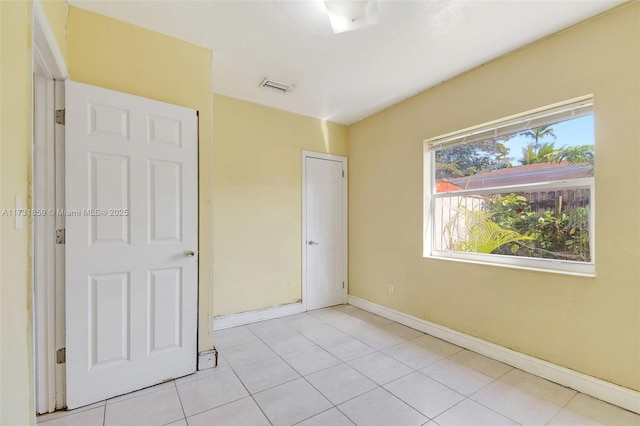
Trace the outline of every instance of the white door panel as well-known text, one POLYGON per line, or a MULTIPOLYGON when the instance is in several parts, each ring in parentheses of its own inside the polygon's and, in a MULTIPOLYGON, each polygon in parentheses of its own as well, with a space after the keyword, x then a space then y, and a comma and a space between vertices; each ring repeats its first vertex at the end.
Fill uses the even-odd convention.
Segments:
POLYGON ((343 243, 345 234, 343 215, 344 210, 343 201, 343 162, 317 158, 307 157, 305 161, 306 227, 306 267, 307 309, 315 309, 344 303, 345 299, 344 278, 344 260, 343 243))
POLYGON ((66 82, 66 266, 67 406, 74 408, 194 372, 196 367, 197 258, 184 256, 186 250, 197 251, 197 113, 190 109, 73 82, 66 82))

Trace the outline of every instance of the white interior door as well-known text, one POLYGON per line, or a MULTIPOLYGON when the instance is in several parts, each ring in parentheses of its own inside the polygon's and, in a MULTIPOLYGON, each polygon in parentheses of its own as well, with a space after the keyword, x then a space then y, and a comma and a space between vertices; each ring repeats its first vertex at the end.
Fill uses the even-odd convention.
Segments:
POLYGON ((65 161, 66 225, 66 318, 67 407, 74 408, 195 372, 196 367, 197 278, 197 113, 193 110, 74 82, 66 82, 66 157, 65 161))
POLYGON ((305 259, 306 307, 310 310, 346 303, 346 219, 345 215, 346 187, 344 173, 345 159, 329 159, 306 156, 305 160, 305 225, 305 259))

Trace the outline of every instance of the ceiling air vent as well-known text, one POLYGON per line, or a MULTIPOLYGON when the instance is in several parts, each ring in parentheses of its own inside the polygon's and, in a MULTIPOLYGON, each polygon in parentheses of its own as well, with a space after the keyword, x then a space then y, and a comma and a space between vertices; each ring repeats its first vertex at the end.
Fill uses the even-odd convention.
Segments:
POLYGON ((289 92, 293 90, 295 86, 279 82, 277 82, 268 78, 265 78, 260 84, 261 87, 271 88, 272 89, 285 93, 289 92))

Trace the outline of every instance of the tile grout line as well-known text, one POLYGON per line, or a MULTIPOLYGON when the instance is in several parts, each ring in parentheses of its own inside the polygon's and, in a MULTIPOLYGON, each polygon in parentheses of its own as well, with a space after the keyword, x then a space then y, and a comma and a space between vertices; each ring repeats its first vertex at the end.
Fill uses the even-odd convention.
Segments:
POLYGON ((262 408, 255 399, 253 395, 248 389, 244 383, 230 365, 234 374, 236 377, 238 379, 249 395, 249 396, 253 401, 263 415, 266 420, 268 421, 271 426, 273 426, 273 424, 262 408))
MULTIPOLYGON (((456 391, 458 393, 464 396, 462 400, 440 413, 431 420, 435 422, 435 418, 445 413, 454 407, 460 404, 466 400, 469 400, 501 416, 510 420, 519 425, 521 425, 521 423, 504 414, 499 412, 492 408, 485 405, 480 402, 473 399, 471 397, 497 381, 515 369, 507 364, 501 363, 510 367, 506 372, 495 378, 492 377, 470 367, 463 365, 463 366, 493 379, 491 381, 479 389, 467 396, 456 391)), ((430 377, 418 370, 416 371, 454 391, 456 390, 434 378, 430 377)), ((449 359, 461 351, 456 352, 443 359, 449 359)), ((476 353, 475 352, 462 348, 472 353, 476 353)), ((477 355, 484 356, 479 354, 477 355)))
POLYGON ((318 413, 306 418, 301 420, 297 422, 290 426, 295 426, 305 421, 315 417, 327 412, 333 409, 333 408, 337 408, 335 405, 331 407, 318 413))
MULTIPOLYGON (((326 410, 322 411, 323 412, 335 407, 335 405, 323 394, 318 390, 296 369, 291 365, 279 354, 275 353, 275 351, 273 351, 276 355, 278 357, 297 373, 300 377, 284 383, 289 383, 299 379, 303 379, 304 380, 314 389, 327 401, 333 406, 326 410)), ((254 330, 249 329, 261 342, 271 349, 267 343, 263 341, 261 337, 252 331, 254 330)), ((254 397, 254 401, 256 404, 260 409, 271 424, 273 424, 271 421, 262 410, 262 407, 256 402, 254 397)), ((321 413, 317 413, 307 418, 303 419, 299 422, 296 423, 296 424, 306 420, 315 416, 316 415, 320 414, 321 413)), ((314 345, 319 347, 320 346, 316 344, 316 342, 311 341, 315 344, 314 345)), ((281 386, 282 384, 270 388, 272 389, 278 386, 281 386)), ((327 352, 328 353, 329 352, 325 350, 325 352, 327 352)), ((304 350, 306 349, 302 349, 300 350, 304 350)), ((330 368, 332 367, 328 367, 326 368, 330 368)), ((314 373, 310 373, 308 374, 312 374, 314 373)), ((285 325, 286 327, 286 324, 282 324, 285 325)), ((302 333, 297 332, 300 334, 302 333)), ((324 348, 320 348, 323 349, 324 351, 324 348)), ((296 352, 298 351, 293 351, 296 352)), ((318 370, 321 371, 323 370, 318 370)))
MULTIPOLYGON (((319 324, 297 329, 291 327, 279 318, 276 318, 238 327, 238 329, 242 327, 247 329, 252 336, 256 338, 255 342, 260 342, 274 355, 274 359, 278 359, 283 362, 296 373, 300 376, 261 390, 252 394, 244 383, 240 378, 236 370, 239 366, 235 367, 225 359, 230 372, 233 372, 234 376, 242 385, 245 390, 252 399, 268 422, 273 426, 273 424, 256 400, 254 395, 264 392, 297 380, 302 379, 324 398, 332 406, 311 416, 297 422, 296 425, 307 420, 331 410, 335 408, 351 422, 354 423, 338 406, 346 403, 381 388, 390 395, 397 399, 421 415, 428 419, 426 423, 432 422, 437 425, 436 418, 451 410, 461 404, 466 400, 470 401, 519 425, 520 423, 506 415, 495 410, 472 398, 473 397, 495 383, 500 381, 503 377, 514 371, 523 371, 521 370, 488 357, 484 357, 509 367, 509 369, 496 377, 490 376, 465 364, 459 363, 451 358, 465 350, 476 355, 476 352, 463 348, 449 355, 440 358, 430 363, 423 367, 417 369, 395 358, 384 351, 394 347, 408 343, 425 336, 430 336, 438 340, 438 338, 425 333, 407 340, 393 333, 388 332, 402 339, 402 341, 380 349, 372 346, 349 332, 339 329, 334 325, 310 313, 295 314, 297 315, 309 315, 319 322, 319 324), (402 398, 396 395, 385 387, 390 384, 416 372, 429 379, 462 396, 462 399, 438 414, 431 418, 416 409, 402 398), (331 401, 315 386, 306 377, 320 372, 343 365, 354 370, 361 376, 373 383, 375 387, 339 403, 335 404, 331 401), (424 368, 438 364, 444 360, 448 360, 472 371, 493 379, 468 395, 462 393, 433 377, 428 376, 423 370, 424 368), (325 324, 342 335, 359 342, 375 351, 362 355, 347 361, 334 355, 329 349, 304 335, 301 331, 323 326, 325 324), (350 363, 375 354, 380 354, 408 368, 411 371, 383 384, 380 384, 350 364, 350 363), (292 332, 310 341, 313 345, 308 347, 299 349, 281 354, 277 352, 264 340, 286 335, 289 332, 261 337, 248 326, 267 321, 274 322, 274 324, 280 324, 292 332), (339 361, 338 363, 307 374, 306 376, 302 374, 287 361, 284 356, 294 353, 310 349, 316 347, 339 361)), ((64 419, 71 415, 87 412, 99 408, 103 408, 102 425, 106 426, 106 412, 109 399, 105 399, 99 403, 97 407, 68 411, 64 414, 51 419, 36 423, 45 425, 49 422, 60 418, 64 419)), ((575 390, 561 385, 557 385, 576 393, 561 406, 550 401, 555 407, 560 407, 558 411, 549 419, 547 423, 552 421, 581 393, 575 390)), ((163 389, 153 390, 146 393, 117 401, 112 403, 113 406, 127 401, 131 401, 170 388, 170 387, 163 389)), ((181 399, 178 382, 174 378, 172 381, 180 403, 183 414, 183 417, 188 426, 188 419, 181 399)), ((246 398, 246 396, 239 398, 197 413, 192 414, 192 417, 233 403, 246 398)), ((333 307, 324 309, 318 312, 334 310, 351 318, 354 318, 366 322, 350 312, 345 312, 338 308, 333 307)), ((211 379, 217 376, 212 374, 182 383, 184 385, 206 379, 211 379)), ((370 330, 381 330, 385 327, 397 324, 403 325, 392 320, 392 323, 379 326, 375 326, 370 330)), ((228 347, 223 350, 239 347, 254 342, 246 342, 228 347)), ((242 363, 241 366, 254 364, 262 362, 259 360, 246 363, 242 363)), ((432 352, 434 351, 430 347, 419 345, 432 352)), ((555 383, 540 377, 544 382, 555 383)), ((338 340, 338 338, 330 340, 324 343, 338 340)), ((332 322, 334 317, 328 316, 332 322)), ((227 373, 223 369, 222 374, 227 373)), ((345 318, 344 321, 350 321, 345 318)), ((153 388, 153 386, 147 388, 153 388)))
MULTIPOLYGON (((401 361, 396 359, 392 356, 381 351, 383 349, 387 349, 408 342, 418 339, 420 337, 416 337, 405 341, 405 342, 392 345, 386 348, 383 348, 378 351, 411 368, 415 371, 436 382, 461 395, 464 397, 462 400, 450 407, 446 410, 436 416, 437 417, 441 415, 464 401, 464 400, 468 399, 495 413, 512 421, 518 424, 520 424, 519 422, 509 417, 504 414, 497 411, 471 398, 474 395, 481 391, 509 373, 510 372, 516 370, 523 371, 519 369, 504 363, 501 363, 511 368, 501 375, 495 378, 491 377, 484 373, 467 366, 463 365, 463 366, 493 379, 488 383, 468 396, 463 394, 452 388, 446 384, 441 382, 435 378, 431 377, 420 371, 427 366, 435 364, 442 361, 442 360, 449 359, 456 354, 466 350, 472 353, 477 353, 468 349, 461 348, 461 350, 442 358, 441 359, 422 368, 416 369, 406 364, 401 361)), ((553 420, 576 396, 580 394, 580 392, 565 386, 562 387, 569 389, 576 392, 564 405, 560 406, 560 410, 554 414, 547 424, 553 420)), ((437 339, 438 338, 427 333, 421 333, 424 335, 433 337, 437 339)), ((551 383, 557 384, 548 380, 542 379, 551 383)), ((394 381, 407 376, 407 375, 400 377, 394 381)), ((490 358, 489 359, 497 362, 501 362, 490 358)), ((357 336, 351 336, 359 340, 357 336)), ((381 385, 386 391, 385 385, 381 385)), ((400 324, 394 321, 392 324, 396 323, 400 324)), ((405 401, 398 397, 401 400, 406 403, 405 401)), ((432 418, 430 420, 435 422, 432 418)), ((554 405, 558 406, 558 405, 551 403, 554 405)))
MULTIPOLYGON (((516 368, 509 366, 511 368, 498 377, 494 378, 492 381, 481 388, 477 390, 465 398, 487 409, 520 425, 521 423, 504 414, 499 412, 492 408, 485 405, 481 402, 474 399, 472 397, 481 391, 494 383, 499 381, 503 377, 516 368)), ((506 366, 507 364, 502 363, 506 366)), ((476 371, 478 370, 473 370, 476 371)))
MULTIPOLYGON (((249 332, 250 332, 262 343, 266 345, 275 355, 278 359, 279 358, 297 374, 300 376, 295 378, 273 386, 266 388, 255 393, 255 394, 263 392, 274 388, 283 384, 289 383, 293 381, 297 380, 303 376, 292 366, 285 360, 283 359, 281 355, 275 352, 272 348, 250 329, 245 326, 249 332)), ((231 363, 228 360, 229 366, 243 386, 248 391, 249 395, 253 397, 253 395, 248 389, 242 380, 238 375, 235 369, 231 363)), ((260 360, 258 361, 252 362, 244 365, 252 365, 261 362, 260 360)), ((298 351, 293 351, 290 353, 297 352, 298 351)), ((240 344, 235 346, 241 346, 240 344)), ((265 321, 270 321, 269 319, 265 321)), ((251 341, 247 343, 252 343, 251 341)), ((300 350, 307 349, 305 348, 300 350)))
POLYGON ((343 415, 355 426, 356 426, 356 424, 345 412, 340 409, 340 407, 336 406, 334 407, 343 415))
POLYGON ((183 413, 183 417, 188 426, 188 422, 185 410, 184 409, 184 408, 178 387, 174 378, 173 382, 176 393, 178 397, 179 402, 181 406, 181 409, 183 413))
MULTIPOLYGON (((473 393, 466 398, 475 403, 501 416, 506 418, 515 423, 519 425, 523 424, 505 414, 500 412, 493 408, 488 406, 481 402, 472 398, 475 395, 492 384, 499 381, 499 379, 503 377, 512 371, 516 370, 523 371, 511 366, 511 369, 482 388, 473 393)), ((559 411, 548 421, 550 422, 559 412, 559 411)), ((561 407, 560 411, 563 409, 561 407)), ((550 404, 557 405, 552 403, 550 404)))
MULTIPOLYGON (((416 409, 411 405, 394 394, 379 384, 363 374, 352 366, 348 364, 349 361, 344 361, 336 357, 332 354, 326 349, 318 343, 312 341, 314 345, 318 347, 341 361, 341 363, 348 367, 353 369, 359 374, 376 385, 374 388, 343 401, 339 404, 343 404, 380 388, 387 392, 412 409, 421 415, 428 419, 427 422, 431 420, 430 418, 422 413, 416 409)), ((372 347, 368 344, 345 332, 328 323, 320 318, 313 316, 317 319, 323 322, 339 332, 360 342, 373 349, 374 349, 374 352, 367 354, 361 356, 350 360, 351 361, 370 355, 377 352, 383 353, 384 355, 388 356, 390 355, 385 354, 379 349, 372 347)), ((336 408, 339 411, 353 423, 353 421, 335 404, 331 401, 303 375, 297 370, 292 366, 291 366, 306 382, 329 402, 333 407, 329 408, 327 411, 332 408, 336 408)), ((387 384, 406 376, 414 373, 419 371, 410 366, 406 366, 414 371, 412 371, 387 383, 387 384)), ((337 364, 317 371, 311 372, 307 375, 315 374, 337 366, 341 364, 337 364)), ((419 336, 412 339, 406 340, 397 344, 397 345, 405 343, 411 340, 416 339, 423 336, 419 336)), ((305 419, 301 420, 301 422, 313 417, 322 413, 317 413, 312 416, 305 419)), ((254 333, 258 339, 264 343, 268 346, 262 339, 261 337, 254 333)), ((289 364, 287 361, 278 354, 277 354, 285 363, 289 364)), ((392 322, 386 325, 396 324, 396 322, 392 322)), ((396 360, 397 361, 404 365, 407 365, 400 361, 396 360)), ((352 315, 344 314, 353 317, 352 315)), ((396 346, 392 345, 388 347, 396 346)), ((383 328, 381 327, 375 327, 378 328, 383 328)), ((249 330, 252 332, 254 330, 249 330)), ((302 335, 302 333, 297 332, 302 335)), ((424 335, 426 333, 421 333, 424 335)), ((395 360, 392 356, 391 358, 395 360)))
POLYGON ((581 393, 576 391, 576 394, 573 395, 552 417, 546 424, 548 424, 561 413, 572 400, 578 396, 581 393))
MULTIPOLYGON (((285 359, 284 360, 283 356, 277 353, 259 336, 250 329, 248 330, 253 333, 259 341, 266 345, 273 353, 283 361, 297 373, 302 378, 305 376, 299 371, 285 359)), ((317 347, 343 363, 345 362, 336 357, 318 344, 300 333, 299 331, 295 330, 296 332, 309 340, 317 347)), ((301 349, 284 354, 285 355, 291 354, 312 348, 314 346, 309 346, 311 347, 301 349)), ((316 371, 314 371, 307 374, 312 374, 321 371, 323 371, 334 366, 330 366, 316 371)), ((275 337, 279 335, 269 336, 270 337, 275 337)), ((271 319, 266 321, 272 321, 271 319)), ((319 317, 318 320, 323 321, 319 319, 319 317)), ((273 386, 275 387, 279 385, 273 386)), ((285 325, 287 324, 282 324, 285 325)), ((293 379, 296 380, 298 379, 293 379)))
MULTIPOLYGON (((246 398, 251 395, 237 375, 234 370, 230 370, 229 373, 233 373, 247 391, 249 395, 238 398, 210 408, 200 411, 196 412, 192 414, 188 417, 186 416, 186 412, 183 411, 185 415, 185 419, 188 424, 188 418, 193 417, 218 408, 228 405, 246 398)), ((198 379, 192 381, 186 382, 181 386, 205 379, 209 376, 198 379)), ((226 372, 223 371, 221 374, 226 372)))
MULTIPOLYGON (((169 382, 169 381, 164 381, 165 382, 158 383, 154 385, 148 386, 139 390, 130 392, 126 394, 120 395, 104 400, 105 406, 105 411, 109 400, 123 397, 124 396, 130 395, 132 396, 112 402, 111 405, 115 405, 134 399, 142 397, 156 393, 165 390, 164 388, 160 388, 143 393, 139 395, 133 395, 133 394, 146 390, 155 388, 165 384, 169 382)), ((171 381, 175 381, 177 379, 172 379, 171 381)))
MULTIPOLYGON (((477 404, 493 412, 518 424, 520 423, 501 413, 496 411, 473 399, 472 396, 499 380, 513 370, 518 370, 511 366, 506 365, 510 368, 502 374, 496 377, 489 376, 483 372, 462 364, 462 366, 492 379, 492 380, 469 395, 462 394, 446 384, 439 381, 435 378, 429 376, 420 370, 425 367, 417 369, 410 366, 388 354, 382 351, 418 339, 423 336, 430 336, 429 334, 425 333, 407 340, 401 336, 395 335, 404 341, 380 349, 373 347, 349 332, 338 328, 325 320, 312 314, 309 314, 317 320, 323 323, 317 326, 327 325, 332 329, 345 336, 358 341, 365 345, 374 349, 374 352, 351 359, 347 361, 337 357, 321 344, 309 338, 301 332, 305 328, 295 329, 289 326, 277 318, 275 320, 292 331, 311 341, 315 347, 317 347, 340 361, 340 363, 315 371, 309 373, 308 375, 314 374, 342 364, 354 369, 361 375, 376 384, 376 387, 342 402, 342 404, 380 388, 392 395, 414 410, 423 415, 420 411, 416 410, 413 406, 391 392, 384 387, 386 385, 416 372, 462 396, 464 398, 432 418, 425 415, 428 420, 438 424, 434 419, 439 416, 468 399, 477 404), (376 353, 380 353, 409 368, 410 372, 394 379, 382 385, 372 380, 350 364, 351 362, 376 353)), ((294 351, 281 354, 275 352, 263 339, 284 335, 285 333, 278 334, 262 338, 255 332, 248 327, 246 327, 259 341, 267 346, 274 354, 297 372, 310 386, 321 394, 324 398, 328 400, 321 391, 314 386, 308 379, 285 360, 282 356, 304 350, 310 348, 304 348, 294 351)), ((446 356, 444 356, 426 366, 433 365, 444 360, 450 360, 451 357, 465 350, 464 348, 460 348, 460 350, 446 356)), ((328 402, 333 406, 308 418, 314 417, 331 409, 335 408, 348 418, 337 405, 330 401, 328 402)), ((579 391, 565 403, 550 421, 562 411, 579 393, 579 391)), ((352 318, 360 319, 361 321, 366 322, 358 317, 334 308, 329 308, 322 311, 327 311, 334 309, 339 312, 352 318)), ((398 323, 393 321, 389 324, 377 326, 373 326, 372 330, 380 330, 387 326, 398 323)), ((291 380, 260 391, 262 392, 298 379, 291 380)), ((425 349, 430 350, 430 348, 425 346, 425 349)), ((309 418, 301 420, 299 423, 304 421, 309 418)), ((475 353, 473 351, 468 352, 475 353)))
MULTIPOLYGON (((296 424, 300 423, 314 417, 333 408, 337 409, 352 423, 354 422, 345 414, 331 401, 318 389, 299 371, 284 359, 281 355, 276 353, 278 357, 301 376, 297 379, 292 380, 285 383, 289 383, 300 378, 302 379, 325 399, 332 406, 326 410, 320 412, 299 421, 296 424)), ((320 370, 308 373, 309 375, 317 373, 342 364, 346 365, 351 368, 353 368, 346 362, 336 357, 318 344, 310 339, 309 339, 313 344, 319 348, 340 361, 341 363, 331 366, 325 368, 320 370)), ((362 394, 356 396, 348 400, 356 398, 369 392, 380 387, 377 383, 373 382, 370 378, 366 378, 376 384, 377 387, 373 389, 362 394)), ((263 341, 261 337, 252 331, 254 330, 249 329, 257 338, 271 349, 267 343, 263 341)), ((307 337, 301 334, 298 330, 294 330, 299 334, 306 338, 307 337)), ((326 324, 323 320, 314 316, 318 320, 326 324)), ((262 410, 262 409, 256 401, 256 405, 262 410)), ((329 324, 328 325, 335 329, 336 328, 329 324)), ((281 385, 279 385, 272 387, 274 388, 281 385)), ((305 350, 304 348, 299 351, 305 350)), ((291 353, 297 352, 296 350, 291 353)), ((362 374, 359 371, 358 374, 362 374)), ((341 402, 343 403, 349 400, 341 402)), ((344 334, 348 336, 345 332, 344 334)), ((338 330, 339 331, 342 333, 342 331, 338 330)))
MULTIPOLYGON (((381 350, 391 348, 400 345, 422 337, 422 335, 414 338, 406 340, 402 342, 383 348, 377 349, 374 353, 378 352, 393 359, 401 364, 406 366, 412 370, 412 371, 408 373, 382 385, 378 385, 378 387, 383 389, 398 399, 414 410, 428 419, 426 423, 432 420, 435 424, 435 417, 437 417, 466 400, 466 399, 470 399, 471 394, 468 396, 463 394, 452 388, 444 383, 442 383, 436 379, 428 376, 419 370, 430 365, 432 365, 442 361, 448 359, 454 355, 466 349, 463 348, 449 355, 441 358, 434 362, 429 364, 426 366, 419 369, 416 369, 409 365, 406 364, 381 350), (457 394, 463 396, 463 398, 455 404, 438 414, 432 418, 424 414, 418 410, 409 403, 393 393, 385 387, 387 385, 408 376, 416 372, 431 380, 432 380, 441 385, 444 386, 457 394)), ((493 380, 472 394, 472 395, 476 393, 505 375, 510 371, 514 369, 511 366, 511 369, 501 375, 497 378, 492 378, 493 380)), ((502 414, 495 411, 488 407, 484 407, 514 422, 519 424, 520 423, 502 414)), ((341 403, 345 403, 351 400, 377 389, 375 388, 341 403)), ((490 376, 466 366, 465 367, 484 375, 489 378, 490 376)), ((362 341, 355 336, 352 336, 348 334, 348 336, 352 337, 360 341, 365 344, 368 344, 362 341)), ((372 354, 368 354, 361 357, 355 358, 353 359, 355 360, 372 354)), ((429 335, 429 334, 420 332, 424 336, 429 335)), ((393 323, 386 325, 396 324, 400 324, 396 322, 391 322, 393 323)), ((336 407, 337 409, 342 412, 337 405, 336 407)), ((425 349, 430 350, 426 346, 425 349)), ((356 369, 361 375, 362 373, 356 369)), ((477 403, 475 400, 470 400, 472 401, 477 403)), ((382 326, 377 328, 383 328, 382 326)), ((355 369, 355 367, 349 366, 351 367, 355 369)), ((333 327, 330 323, 329 325, 333 327)), ((372 379, 366 377, 370 380, 372 379)))

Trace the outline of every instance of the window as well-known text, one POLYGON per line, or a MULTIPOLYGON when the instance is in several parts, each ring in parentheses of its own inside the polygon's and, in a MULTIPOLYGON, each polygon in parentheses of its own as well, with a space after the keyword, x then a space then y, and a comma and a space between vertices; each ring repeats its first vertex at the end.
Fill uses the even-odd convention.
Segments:
POLYGON ((594 275, 594 154, 593 103, 590 97, 577 101, 528 113, 425 141, 425 256, 585 275, 594 275))

